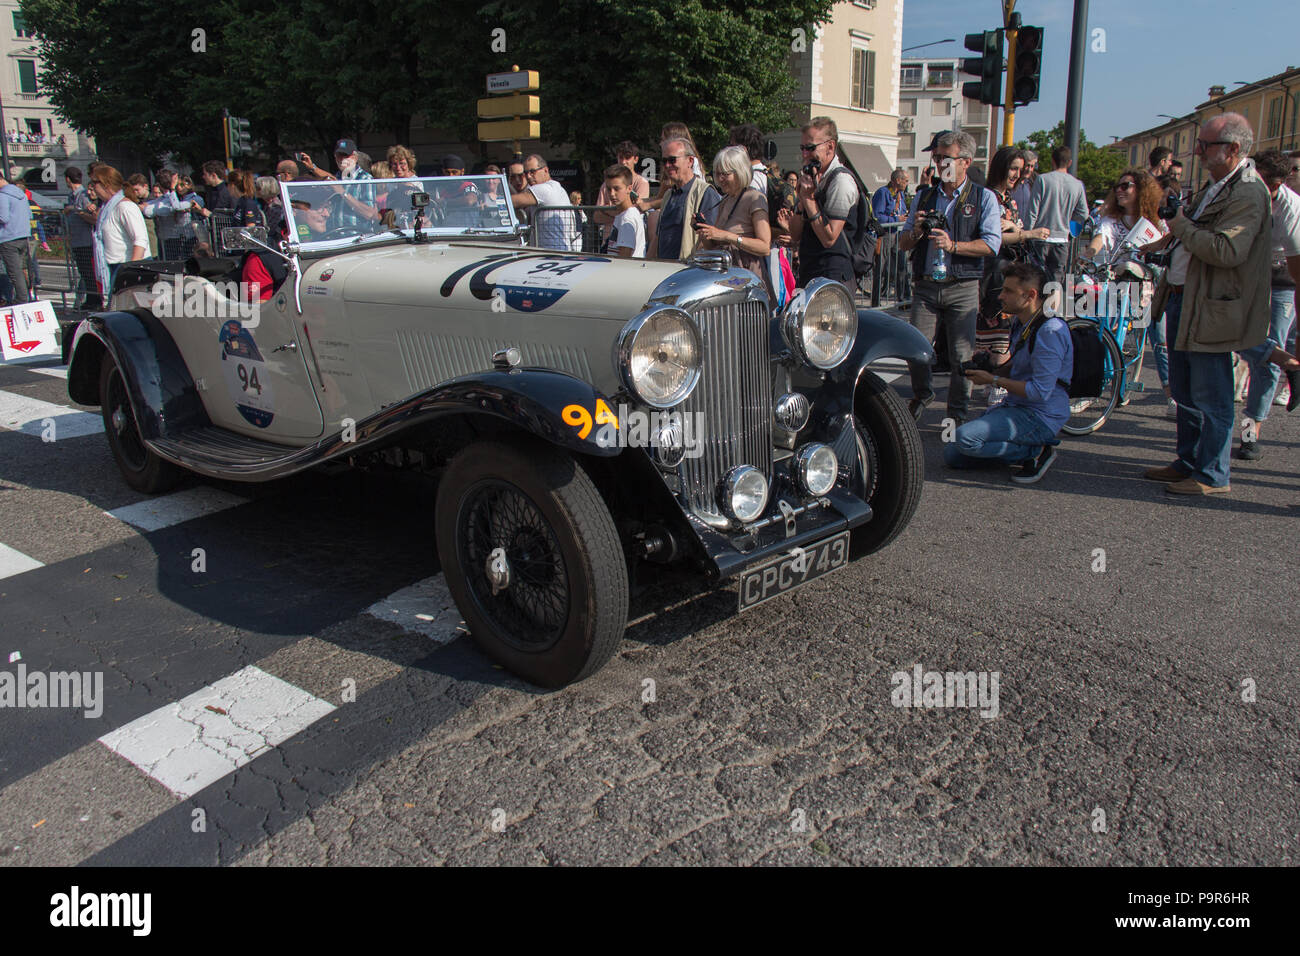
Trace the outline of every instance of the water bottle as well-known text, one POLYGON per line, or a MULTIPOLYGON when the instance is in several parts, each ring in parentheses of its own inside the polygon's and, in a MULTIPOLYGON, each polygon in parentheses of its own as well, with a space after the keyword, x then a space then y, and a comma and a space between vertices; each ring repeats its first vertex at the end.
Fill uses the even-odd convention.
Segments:
POLYGON ((946 260, 946 253, 941 248, 937 252, 931 276, 934 281, 939 282, 947 281, 948 271, 946 260))

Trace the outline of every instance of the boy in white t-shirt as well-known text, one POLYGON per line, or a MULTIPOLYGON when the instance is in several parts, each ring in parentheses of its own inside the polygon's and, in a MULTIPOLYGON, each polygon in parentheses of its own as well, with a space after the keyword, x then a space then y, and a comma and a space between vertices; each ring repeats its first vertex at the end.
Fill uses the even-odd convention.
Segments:
POLYGON ((605 170, 605 186, 611 204, 618 209, 607 241, 606 252, 623 257, 645 258, 646 248, 643 214, 634 206, 632 197, 633 177, 631 171, 623 164, 615 164, 605 170))

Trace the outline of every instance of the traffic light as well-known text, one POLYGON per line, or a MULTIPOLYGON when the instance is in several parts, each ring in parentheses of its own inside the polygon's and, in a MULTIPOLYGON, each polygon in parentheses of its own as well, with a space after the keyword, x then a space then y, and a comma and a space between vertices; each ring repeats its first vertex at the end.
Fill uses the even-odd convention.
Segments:
POLYGON ((252 145, 249 119, 231 116, 227 118, 228 132, 228 139, 230 146, 230 155, 234 157, 252 154, 252 145))
POLYGON ((980 53, 980 57, 961 59, 961 71, 979 77, 978 81, 963 82, 962 93, 964 97, 976 99, 985 104, 998 105, 1001 101, 1001 81, 1003 70, 1003 29, 965 35, 965 49, 980 53))
POLYGON ((1043 42, 1043 27, 1021 26, 1017 34, 1014 67, 1013 90, 1013 102, 1018 106, 1023 106, 1038 100, 1041 74, 1043 42))

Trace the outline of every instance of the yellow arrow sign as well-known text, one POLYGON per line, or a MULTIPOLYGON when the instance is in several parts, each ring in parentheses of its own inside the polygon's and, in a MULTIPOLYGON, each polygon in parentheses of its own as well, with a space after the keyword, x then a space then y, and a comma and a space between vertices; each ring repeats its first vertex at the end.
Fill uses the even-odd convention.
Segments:
POLYGON ((528 116, 540 114, 540 96, 523 94, 508 96, 483 98, 477 101, 478 117, 487 118, 528 116))
POLYGON ((529 119, 512 119, 478 124, 478 140, 486 142, 497 142, 540 138, 540 121, 529 119))

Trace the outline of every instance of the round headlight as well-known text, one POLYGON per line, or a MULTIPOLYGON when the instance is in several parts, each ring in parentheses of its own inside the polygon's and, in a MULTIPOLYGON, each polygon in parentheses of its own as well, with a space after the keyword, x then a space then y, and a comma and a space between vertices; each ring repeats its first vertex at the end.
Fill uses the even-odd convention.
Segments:
POLYGON ((811 443, 802 447, 796 455, 795 464, 795 474, 797 483, 802 491, 807 495, 818 497, 825 495, 833 488, 838 474, 838 461, 832 449, 827 444, 811 443))
POLYGON ((740 465, 730 471, 723 480, 720 492, 720 504, 724 513, 729 517, 743 524, 751 523, 761 516, 766 506, 768 491, 767 479, 759 470, 749 465, 740 465))
POLYGON ((652 453, 656 461, 665 468, 674 469, 684 460, 686 450, 680 413, 661 414, 660 428, 652 438, 652 453))
POLYGON ((814 279, 789 305, 783 325, 787 342, 805 362, 817 368, 825 370, 834 368, 846 358, 853 346, 857 330, 857 318, 851 294, 843 284, 830 279, 814 279))
POLYGON ((638 400, 654 408, 668 408, 678 404, 688 397, 699 379, 703 349, 699 328, 692 318, 682 310, 661 306, 646 311, 632 319, 623 329, 616 344, 616 360, 623 382, 638 400))

